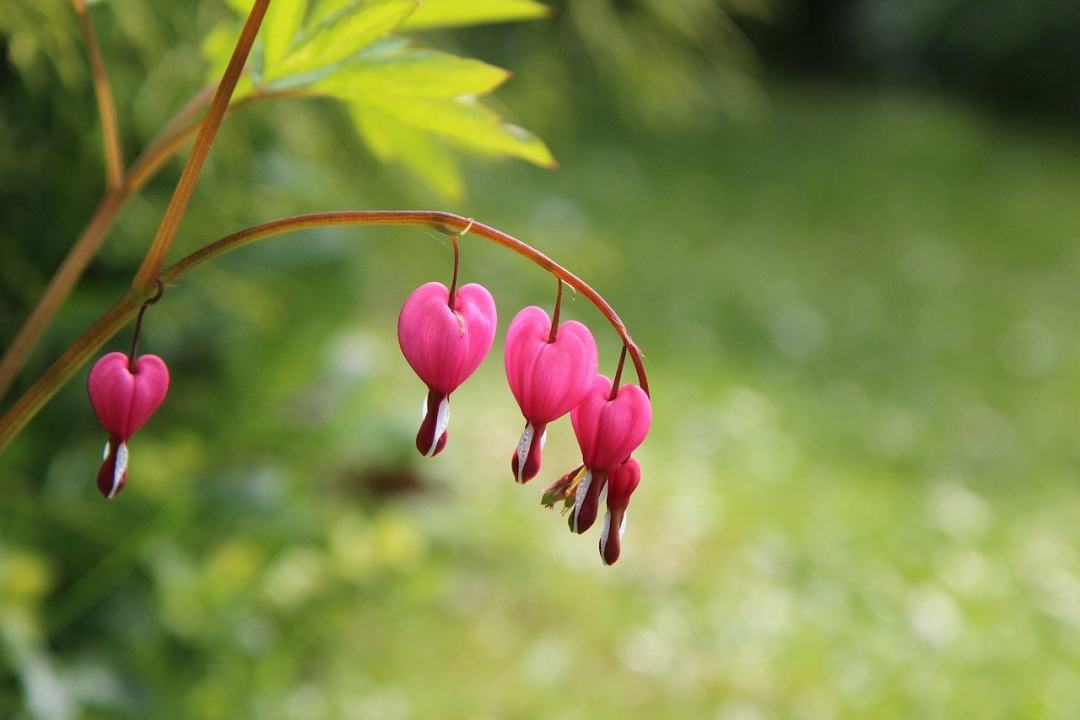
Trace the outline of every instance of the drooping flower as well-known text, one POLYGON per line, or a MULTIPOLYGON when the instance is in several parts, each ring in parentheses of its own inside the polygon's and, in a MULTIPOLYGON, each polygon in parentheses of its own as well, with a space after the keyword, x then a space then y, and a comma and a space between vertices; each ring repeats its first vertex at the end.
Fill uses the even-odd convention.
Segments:
POLYGON ((517 482, 524 483, 537 475, 541 462, 541 451, 547 425, 566 414, 579 404, 589 390, 597 369, 597 350, 595 341, 587 327, 575 320, 559 324, 554 329, 546 311, 539 307, 529 306, 520 311, 511 322, 505 341, 504 362, 509 385, 526 421, 526 426, 511 461, 511 468, 517 482))
POLYGON ((612 565, 618 560, 621 552, 621 540, 625 530, 627 508, 632 494, 640 482, 641 470, 636 460, 630 458, 609 473, 606 490, 606 510, 599 542, 599 552, 605 564, 612 565))
POLYGON ((151 417, 165 398, 169 384, 169 372, 163 360, 156 355, 141 355, 132 364, 125 353, 112 352, 99 359, 91 369, 88 379, 88 391, 91 403, 102 426, 109 434, 102 465, 97 476, 97 487, 103 496, 111 498, 121 491, 126 483, 129 460, 128 441, 151 417))
POLYGON ((612 383, 605 375, 596 375, 588 392, 582 401, 571 413, 572 424, 581 450, 585 473, 577 484, 571 526, 574 532, 581 533, 591 527, 596 518, 601 493, 605 486, 609 473, 624 463, 647 436, 651 422, 651 406, 648 396, 640 387, 630 384, 620 385, 612 397, 612 383))
POLYGON ((446 446, 449 419, 449 396, 477 369, 492 346, 497 324, 496 308, 491 294, 481 285, 470 283, 456 289, 452 303, 449 289, 439 282, 430 282, 421 286, 410 295, 401 310, 398 321, 398 342, 408 363, 428 388, 424 417, 416 439, 416 446, 421 455, 435 456, 446 446))

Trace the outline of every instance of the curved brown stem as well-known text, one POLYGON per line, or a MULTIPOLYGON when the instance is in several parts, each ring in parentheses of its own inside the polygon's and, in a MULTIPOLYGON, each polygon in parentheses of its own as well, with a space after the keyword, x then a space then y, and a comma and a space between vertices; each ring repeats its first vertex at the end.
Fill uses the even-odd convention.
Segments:
MULTIPOLYGON (((617 313, 602 297, 585 282, 538 250, 498 229, 451 213, 436 211, 340 211, 309 214, 285 218, 244 229, 203 247, 164 270, 159 279, 167 285, 205 262, 248 244, 279 234, 305 229, 339 226, 415 226, 431 228, 446 234, 460 234, 466 229, 525 257, 576 290, 592 302, 620 336, 636 370, 640 386, 648 395, 649 387, 640 351, 617 313)), ((114 305, 61 356, 9 410, 0 420, 0 451, 4 448, 13 438, 78 369, 131 319, 151 293, 132 289, 114 305)))

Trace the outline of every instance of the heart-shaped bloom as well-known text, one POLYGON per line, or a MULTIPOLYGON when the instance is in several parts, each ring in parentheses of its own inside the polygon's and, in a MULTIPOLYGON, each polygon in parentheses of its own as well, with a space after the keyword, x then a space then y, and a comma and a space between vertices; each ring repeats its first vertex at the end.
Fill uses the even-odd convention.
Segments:
POLYGON ((651 422, 651 405, 648 397, 639 386, 623 383, 612 398, 612 383, 606 376, 596 375, 586 396, 571 413, 571 421, 578 441, 586 471, 576 488, 574 513, 572 519, 572 529, 579 534, 591 527, 596 518, 601 493, 606 483, 608 474, 624 463, 647 436, 651 422))
POLYGON ((128 440, 147 422, 164 400, 169 386, 169 372, 163 360, 155 355, 141 355, 131 364, 128 356, 120 352, 112 352, 99 359, 91 369, 88 379, 88 391, 91 403, 102 426, 109 434, 102 465, 97 476, 97 486, 103 497, 112 498, 124 487, 127 478, 128 458, 128 440))
POLYGON ((541 307, 531 306, 520 311, 511 322, 505 341, 504 362, 509 385, 526 421, 526 426, 510 464, 517 481, 522 484, 537 475, 541 463, 541 450, 547 424, 561 417, 578 405, 589 390, 597 371, 597 350, 595 341, 587 327, 575 320, 559 324, 553 334, 548 314, 541 307))
POLYGON ((492 346, 497 324, 495 303, 490 293, 479 284, 468 284, 456 289, 451 308, 448 288, 439 282, 429 282, 414 291, 405 302, 398 319, 398 342, 408 363, 428 388, 424 417, 416 439, 417 449, 424 455, 433 456, 445 448, 449 419, 449 395, 477 369, 492 346))
POLYGON ((636 460, 630 458, 609 473, 606 490, 606 511, 599 542, 599 552, 605 564, 612 565, 618 560, 621 550, 621 540, 625 531, 627 508, 632 494, 640 482, 641 470, 636 460))

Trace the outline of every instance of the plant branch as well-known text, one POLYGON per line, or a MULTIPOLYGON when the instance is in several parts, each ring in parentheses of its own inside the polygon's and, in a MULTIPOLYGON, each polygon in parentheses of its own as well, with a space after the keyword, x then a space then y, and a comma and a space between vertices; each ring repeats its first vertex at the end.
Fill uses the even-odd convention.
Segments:
POLYGON ((180 224, 217 131, 222 121, 261 24, 270 0, 255 0, 221 81, 218 86, 177 185, 153 242, 134 278, 133 287, 144 291, 152 285, 157 278, 180 224))
MULTIPOLYGON (((167 285, 205 262, 248 244, 276 235, 304 229, 338 226, 415 226, 431 228, 448 235, 460 234, 465 230, 509 249, 525 257, 580 293, 593 303, 620 336, 636 370, 640 386, 648 395, 649 387, 640 351, 614 309, 588 284, 541 252, 508 234, 490 226, 450 213, 435 211, 341 211, 309 214, 285 218, 244 229, 203 247, 164 270, 159 277, 167 285)), ((61 387, 112 337, 134 317, 142 303, 152 295, 148 292, 132 289, 114 305, 88 330, 29 388, 0 420, 0 452, 61 387)))
MULTIPOLYGON (((110 189, 54 274, 39 301, 0 358, 0 400, 4 397, 30 353, 102 245, 117 216, 131 196, 141 189, 190 138, 199 127, 198 116, 214 94, 214 87, 207 87, 201 91, 158 133, 131 167, 118 185, 110 189)), ((301 96, 307 94, 301 89, 274 91, 256 91, 227 106, 229 111, 255 100, 278 97, 301 96)))
POLYGON ((100 47, 84 0, 72 0, 72 4, 78 17, 87 51, 100 118, 103 141, 107 184, 110 189, 119 188, 123 181, 123 162, 116 111, 100 47))

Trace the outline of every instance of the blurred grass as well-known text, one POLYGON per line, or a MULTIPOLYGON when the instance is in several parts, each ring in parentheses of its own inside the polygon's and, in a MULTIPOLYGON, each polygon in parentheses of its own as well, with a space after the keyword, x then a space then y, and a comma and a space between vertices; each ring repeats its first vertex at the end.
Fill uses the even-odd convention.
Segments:
MULTIPOLYGON (((577 462, 567 422, 552 429, 543 476, 525 489, 513 486, 507 465, 522 424, 502 378, 500 349, 454 398, 450 446, 437 460, 419 459, 412 448, 422 392, 398 353, 393 333, 397 307, 418 283, 448 275, 449 247, 419 231, 327 232, 271 241, 190 277, 149 315, 145 349, 169 357, 175 380, 168 404, 132 445, 132 479, 119 502, 101 503, 92 485, 101 440, 75 381, 0 461, 8 498, 0 506, 0 639, 10 672, 0 676, 0 713, 86 717, 446 718, 1075 718, 1080 711, 1080 496, 1077 469, 1080 143, 1062 133, 996 125, 962 108, 921 97, 783 85, 760 122, 691 132, 577 127, 572 147, 550 138, 562 167, 555 175, 513 164, 472 170, 470 200, 458 209, 533 242, 587 279, 616 306, 647 353, 657 421, 640 455, 645 477, 632 505, 623 559, 611 570, 599 564, 595 533, 577 538, 538 504, 541 487, 577 462)), ((250 207, 197 210, 187 239, 293 211, 403 203, 389 187, 396 174, 348 161, 336 132, 308 133, 309 108, 280 110, 291 152, 262 152, 250 207)), ((497 299, 503 329, 519 306, 551 303, 551 282, 518 258, 465 239, 462 277, 488 284, 497 299)), ((588 322, 599 337, 604 371, 612 372, 618 346, 580 299, 563 312, 588 322)), ((127 214, 120 237, 139 238, 157 214, 139 206, 127 214)), ((208 183, 227 182, 228 134, 208 183)))

